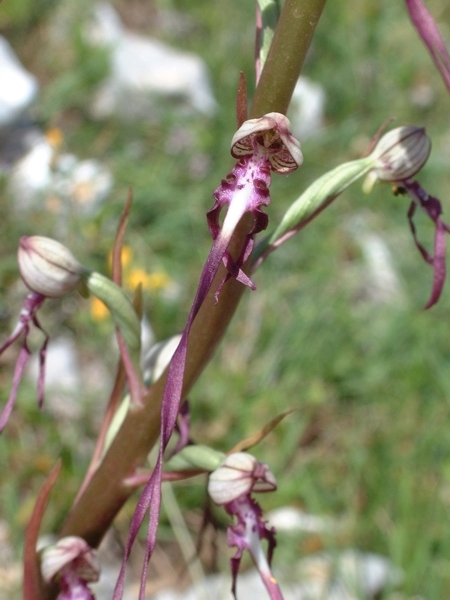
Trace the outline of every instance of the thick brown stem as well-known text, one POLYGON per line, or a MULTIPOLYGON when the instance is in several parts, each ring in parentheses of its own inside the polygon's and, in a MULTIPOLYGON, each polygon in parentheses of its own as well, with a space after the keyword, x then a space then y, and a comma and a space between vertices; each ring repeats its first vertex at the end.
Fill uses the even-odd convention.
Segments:
MULTIPOLYGON (((60 536, 75 535, 82 537, 92 546, 97 546, 118 512, 134 490, 122 484, 124 479, 145 463, 149 452, 156 442, 159 434, 161 400, 165 382, 164 376, 152 386, 144 399, 143 407, 135 407, 131 409, 105 457, 89 484, 70 512, 60 532, 60 536)), ((285 113, 315 28, 326 0, 286 0, 272 46, 259 83, 251 110, 251 116, 256 117, 272 111, 285 113)), ((184 394, 188 392, 210 359, 227 328, 236 309, 245 287, 233 279, 229 280, 221 291, 219 303, 215 304, 214 293, 225 272, 221 268, 203 305, 193 324, 190 335, 184 383, 184 394)), ((252 215, 245 215, 234 236, 230 249, 239 252, 253 223, 252 215)))

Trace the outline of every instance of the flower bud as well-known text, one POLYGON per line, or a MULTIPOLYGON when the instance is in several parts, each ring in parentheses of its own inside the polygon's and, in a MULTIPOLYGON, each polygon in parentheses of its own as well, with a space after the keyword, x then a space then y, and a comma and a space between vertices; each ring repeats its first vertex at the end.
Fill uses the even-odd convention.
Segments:
POLYGON ((79 577, 85 581, 95 582, 99 579, 100 569, 96 553, 82 538, 74 536, 69 536, 59 540, 56 544, 49 546, 42 551, 41 562, 41 570, 43 578, 46 582, 50 582, 62 569, 70 565, 70 569, 79 577))
POLYGON ((257 492, 274 491, 277 486, 275 478, 266 464, 258 462, 252 455, 242 452, 237 452, 227 456, 220 467, 210 474, 208 486, 208 493, 216 504, 220 505, 227 504, 243 496, 249 495, 252 491, 257 492))
POLYGON ((237 158, 254 155, 256 140, 268 155, 268 159, 273 170, 281 174, 290 173, 303 163, 303 156, 300 148, 300 144, 292 135, 290 122, 282 113, 271 112, 260 118, 245 121, 232 138, 231 153, 233 157, 237 158))
POLYGON ((373 171, 374 175, 378 179, 382 181, 399 181, 407 179, 416 174, 426 162, 429 156, 431 149, 431 141, 424 129, 414 126, 401 126, 390 131, 381 138, 370 156, 375 160, 373 171))
POLYGON ((60 297, 76 289, 80 282, 83 271, 83 267, 66 247, 52 239, 39 236, 24 236, 20 238, 18 253, 18 261, 20 273, 24 282, 30 290, 47 297, 60 297))

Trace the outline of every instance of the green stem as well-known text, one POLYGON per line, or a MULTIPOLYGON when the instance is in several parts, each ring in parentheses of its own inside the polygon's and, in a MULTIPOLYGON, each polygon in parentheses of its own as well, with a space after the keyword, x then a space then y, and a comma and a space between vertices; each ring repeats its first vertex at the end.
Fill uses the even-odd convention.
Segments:
MULTIPOLYGON (((158 439, 159 432, 161 399, 166 377, 161 377, 150 389, 144 398, 142 407, 133 406, 99 467, 84 492, 70 512, 61 530, 61 536, 74 535, 82 537, 92 546, 97 546, 108 529, 117 513, 134 490, 122 484, 124 479, 145 463, 149 452, 158 439)), ((261 116, 269 111, 285 112, 324 4, 326 0, 286 0, 263 73, 251 109, 252 117, 261 116)), ((214 293, 225 272, 221 266, 209 294, 193 324, 190 335, 184 383, 184 394, 188 393, 210 359, 224 334, 237 307, 245 287, 232 278, 221 291, 219 303, 215 304, 214 293)), ((230 250, 238 254, 253 224, 252 215, 245 215, 235 233, 230 250)))
POLYGON ((275 112, 286 113, 315 29, 325 4, 326 0, 286 0, 274 36, 255 94, 250 112, 250 118, 260 117, 269 112, 275 112))

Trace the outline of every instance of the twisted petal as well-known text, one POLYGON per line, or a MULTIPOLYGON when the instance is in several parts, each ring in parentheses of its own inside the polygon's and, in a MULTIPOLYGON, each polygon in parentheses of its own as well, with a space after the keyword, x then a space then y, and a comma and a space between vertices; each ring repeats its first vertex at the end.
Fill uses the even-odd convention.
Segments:
POLYGON ((426 310, 438 302, 444 286, 446 275, 446 233, 450 233, 450 227, 443 222, 441 218, 442 209, 440 201, 438 199, 427 194, 417 181, 407 180, 400 183, 400 189, 409 194, 412 200, 408 213, 408 219, 415 243, 425 261, 433 267, 433 282, 430 297, 425 307, 426 310), (435 224, 434 255, 429 254, 418 238, 413 218, 417 207, 421 208, 435 224))
POLYGON ((0 434, 6 425, 14 406, 17 395, 18 388, 28 361, 30 356, 30 351, 27 344, 27 339, 30 332, 30 327, 33 323, 37 328, 41 330, 45 337, 43 344, 40 351, 40 364, 38 380, 38 403, 40 408, 43 404, 44 388, 45 360, 48 337, 39 322, 36 316, 37 311, 44 301, 46 297, 34 292, 32 292, 25 297, 18 322, 13 332, 0 348, 0 354, 4 352, 7 348, 23 334, 24 336, 21 349, 16 362, 10 394, 6 404, 0 416, 0 434))
POLYGON ((419 34, 429 51, 436 67, 440 73, 445 84, 450 93, 450 59, 444 42, 437 26, 431 14, 428 10, 423 0, 406 0, 406 5, 410 15, 411 19, 419 34))

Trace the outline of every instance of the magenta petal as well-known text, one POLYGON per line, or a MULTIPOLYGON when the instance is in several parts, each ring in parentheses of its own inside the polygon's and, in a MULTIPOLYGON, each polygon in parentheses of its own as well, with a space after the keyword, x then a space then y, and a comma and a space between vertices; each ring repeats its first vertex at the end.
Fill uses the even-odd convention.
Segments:
POLYGON ((448 90, 450 91, 450 58, 438 28, 431 14, 422 0, 405 0, 411 19, 419 34, 429 51, 435 64, 443 79, 448 90))
POLYGON ((18 387, 28 360, 30 356, 30 352, 25 341, 24 342, 17 359, 14 374, 13 381, 9 398, 0 416, 0 432, 3 430, 8 420, 14 406, 17 394, 18 387))
POLYGON ((37 390, 38 400, 38 404, 39 408, 42 408, 44 400, 44 394, 45 372, 45 366, 46 354, 49 338, 47 335, 42 346, 39 353, 39 363, 38 386, 37 390))
POLYGON ((445 282, 446 272, 446 241, 445 237, 446 233, 446 229, 442 221, 439 218, 436 222, 436 226, 434 250, 434 257, 433 264, 434 270, 432 290, 430 297, 425 307, 427 309, 436 304, 439 299, 445 282))
POLYGON ((418 239, 416 227, 413 221, 413 217, 415 213, 416 209, 416 205, 413 200, 411 204, 407 214, 410 227, 413 237, 416 246, 422 255, 424 259, 428 264, 433 265, 434 260, 432 256, 428 252, 418 239))

